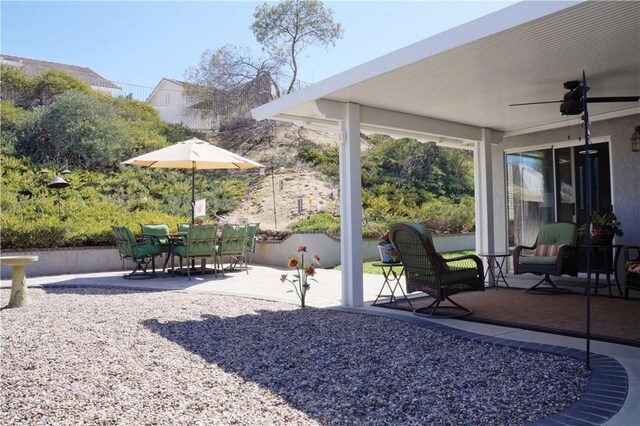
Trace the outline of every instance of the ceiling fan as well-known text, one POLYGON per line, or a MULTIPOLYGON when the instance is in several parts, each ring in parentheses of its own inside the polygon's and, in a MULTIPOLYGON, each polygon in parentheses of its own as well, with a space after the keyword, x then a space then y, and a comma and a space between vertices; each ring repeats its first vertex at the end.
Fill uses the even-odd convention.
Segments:
POLYGON ((512 104, 508 106, 519 106, 554 103, 560 103, 560 111, 562 115, 576 115, 581 114, 584 110, 583 98, 586 98, 587 104, 596 103, 623 102, 636 102, 640 100, 640 96, 625 96, 603 97, 586 97, 587 93, 591 88, 581 81, 576 80, 574 81, 568 81, 563 84, 564 88, 570 90, 564 94, 563 100, 551 101, 544 101, 512 104))

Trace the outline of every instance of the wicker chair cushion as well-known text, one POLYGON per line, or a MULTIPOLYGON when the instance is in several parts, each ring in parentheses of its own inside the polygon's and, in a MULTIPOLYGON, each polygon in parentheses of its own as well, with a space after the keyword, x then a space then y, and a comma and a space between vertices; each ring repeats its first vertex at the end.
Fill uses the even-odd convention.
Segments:
POLYGON ((567 244, 538 244, 535 251, 535 256, 549 256, 556 257, 561 247, 565 246, 567 244))
POLYGON ((441 280, 442 284, 445 284, 472 280, 478 276, 478 272, 476 268, 466 268, 462 269, 454 268, 450 268, 448 272, 442 275, 441 280))
POLYGON ((519 263, 526 265, 553 265, 557 263, 557 256, 523 256, 519 258, 519 263))

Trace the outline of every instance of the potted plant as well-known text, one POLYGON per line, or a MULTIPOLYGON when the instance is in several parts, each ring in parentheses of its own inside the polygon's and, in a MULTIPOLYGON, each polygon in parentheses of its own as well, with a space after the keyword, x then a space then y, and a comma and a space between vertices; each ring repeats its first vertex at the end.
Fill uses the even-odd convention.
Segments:
MULTIPOLYGON (((611 212, 595 211, 592 216, 591 225, 591 239, 593 244, 597 244, 608 245, 612 243, 614 236, 622 236, 623 232, 621 228, 621 222, 619 222, 615 214, 611 212)), ((580 236, 586 234, 586 223, 580 227, 579 232, 580 236)))
POLYGON ((382 235, 381 240, 378 244, 378 248, 381 260, 384 263, 397 263, 399 260, 397 251, 391 242, 389 235, 389 230, 382 235))

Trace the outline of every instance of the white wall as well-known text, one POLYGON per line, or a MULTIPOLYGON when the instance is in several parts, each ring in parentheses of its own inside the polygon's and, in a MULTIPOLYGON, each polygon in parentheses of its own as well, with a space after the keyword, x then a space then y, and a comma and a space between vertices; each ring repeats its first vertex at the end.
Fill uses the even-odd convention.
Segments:
MULTIPOLYGON (((131 272, 133 264, 130 260, 121 261, 117 249, 113 247, 97 247, 95 248, 78 248, 23 250, 15 251, 3 250, 1 256, 34 255, 39 257, 39 261, 27 266, 27 276, 40 276, 79 273, 116 271, 131 272)), ((322 266, 329 268, 340 264, 340 246, 339 241, 323 233, 306 233, 304 234, 293 234, 283 241, 259 241, 256 245, 256 252, 253 257, 253 263, 267 265, 285 267, 290 256, 297 255, 297 248, 303 245, 307 247, 307 252, 310 257, 317 254, 321 259, 322 266)), ((433 235, 434 244, 439 252, 473 249, 475 239, 474 234, 462 234, 458 235, 433 235)), ((365 240, 363 246, 364 260, 372 260, 379 259, 377 240, 365 240)), ((1 264, 0 269, 0 278, 10 280, 12 268, 1 264)), ((156 260, 156 269, 161 268, 161 259, 156 260)))

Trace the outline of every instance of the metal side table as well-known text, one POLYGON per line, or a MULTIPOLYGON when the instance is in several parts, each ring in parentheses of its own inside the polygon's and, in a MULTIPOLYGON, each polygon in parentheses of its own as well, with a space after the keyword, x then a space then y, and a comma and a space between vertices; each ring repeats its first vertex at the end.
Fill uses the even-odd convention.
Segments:
POLYGON ((396 290, 399 288, 402 294, 402 297, 412 306, 411 302, 403 289, 400 281, 404 273, 404 268, 401 262, 391 263, 378 262, 372 264, 372 266, 381 268, 384 278, 384 282, 378 295, 372 305, 372 306, 376 306, 380 297, 389 297, 389 303, 395 303, 397 307, 398 298, 395 294, 396 290), (390 294, 383 294, 387 288, 390 292, 390 294), (395 272, 397 267, 399 269, 399 273, 395 272))

